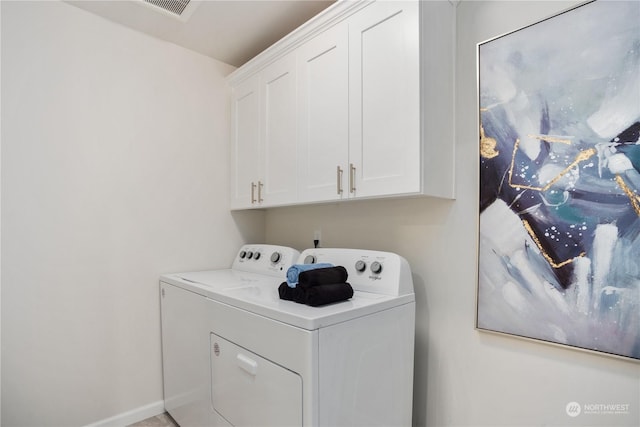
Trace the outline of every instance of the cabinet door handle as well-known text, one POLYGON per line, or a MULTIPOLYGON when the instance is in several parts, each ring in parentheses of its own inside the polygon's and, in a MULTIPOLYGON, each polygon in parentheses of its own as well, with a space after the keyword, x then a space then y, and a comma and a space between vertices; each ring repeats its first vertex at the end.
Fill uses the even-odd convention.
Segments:
POLYGON ((262 194, 262 189, 264 184, 260 181, 258 181, 258 203, 262 203, 263 201, 261 194, 262 194))
POLYGON ((343 171, 338 164, 337 169, 337 194, 340 195, 343 193, 342 184, 342 177, 343 171))
POLYGON ((355 167, 351 162, 350 167, 350 172, 349 181, 350 189, 350 193, 355 193, 356 189, 355 185, 356 173, 356 169, 355 167))
POLYGON ((255 196, 255 192, 256 184, 253 182, 251 182, 251 204, 254 204, 256 201, 255 196))

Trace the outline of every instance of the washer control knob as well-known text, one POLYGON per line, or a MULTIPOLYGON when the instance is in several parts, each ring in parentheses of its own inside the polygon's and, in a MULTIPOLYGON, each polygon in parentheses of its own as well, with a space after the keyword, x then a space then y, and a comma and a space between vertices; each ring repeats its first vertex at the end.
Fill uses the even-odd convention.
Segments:
POLYGON ((242 250, 244 251, 241 251, 239 255, 240 259, 244 259, 245 258, 247 254, 246 251, 242 250))
POLYGON ((366 263, 364 261, 360 260, 356 262, 355 267, 356 271, 361 272, 365 271, 366 267, 366 263))
POLYGON ((253 252, 249 251, 248 251, 246 255, 247 259, 252 259, 253 256, 253 252))
POLYGON ((270 260, 272 263, 276 263, 280 261, 281 257, 281 254, 278 252, 276 251, 271 254, 270 260))
POLYGON ((382 272, 383 267, 381 266, 383 265, 376 261, 374 261, 371 265, 371 270, 374 274, 378 274, 382 272))
POLYGON ((254 260, 256 260, 256 261, 261 257, 261 253, 257 252, 255 252, 254 256, 254 260))
POLYGON ((305 257, 304 262, 306 264, 314 264, 316 261, 316 257, 313 255, 309 255, 305 257))

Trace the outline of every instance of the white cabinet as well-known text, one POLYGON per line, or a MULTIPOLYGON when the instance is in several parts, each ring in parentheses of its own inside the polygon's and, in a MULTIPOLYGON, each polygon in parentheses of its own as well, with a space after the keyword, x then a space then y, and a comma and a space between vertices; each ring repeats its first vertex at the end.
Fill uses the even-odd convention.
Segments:
POLYGON ((380 1, 367 7, 349 18, 349 157, 350 189, 355 197, 372 197, 420 192, 420 151, 419 42, 418 2, 380 1))
POLYGON ((297 194, 297 131, 296 127, 297 107, 296 82, 296 69, 295 56, 290 54, 270 65, 261 74, 262 117, 263 159, 263 179, 259 181, 264 187, 259 189, 260 203, 266 205, 287 204, 295 201, 297 194))
POLYGON ((238 208, 250 207, 256 200, 257 187, 261 173, 261 161, 262 157, 260 139, 260 102, 259 75, 250 78, 233 88, 231 98, 232 127, 231 132, 231 208, 238 208))
POLYGON ((232 74, 230 81, 233 87, 233 151, 237 156, 233 165, 233 181, 232 208, 263 207, 347 199, 423 195, 454 198, 454 141, 453 130, 455 31, 455 5, 448 1, 364 1, 337 3, 232 74), (246 149, 252 144, 245 140, 257 132, 262 141, 257 148, 246 149), (258 86, 259 112, 256 117, 253 95, 258 86), (245 155, 256 157, 242 164, 237 159, 245 155))
POLYGON ((300 202, 314 202, 339 199, 379 197, 387 195, 416 194, 421 190, 420 128, 419 17, 417 2, 383 2, 373 3, 304 44, 297 50, 300 106, 300 175, 300 202))
POLYGON ((295 202, 297 193, 297 131, 296 126, 297 108, 295 55, 288 55, 268 66, 258 74, 244 81, 232 89, 232 108, 231 189, 232 193, 231 208, 263 207, 295 202))
POLYGON ((345 187, 344 172, 348 167, 349 127, 348 112, 348 27, 344 22, 334 26, 301 46, 297 51, 299 86, 299 178, 300 186, 299 201, 304 202, 313 202, 339 199, 348 197, 348 191, 345 187))

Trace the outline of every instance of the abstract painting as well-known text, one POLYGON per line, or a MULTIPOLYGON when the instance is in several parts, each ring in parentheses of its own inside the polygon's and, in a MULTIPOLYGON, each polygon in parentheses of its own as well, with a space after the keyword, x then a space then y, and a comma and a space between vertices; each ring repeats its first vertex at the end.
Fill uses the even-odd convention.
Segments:
POLYGON ((640 2, 597 0, 478 45, 480 177, 479 196, 479 254, 476 328, 640 360, 640 2))

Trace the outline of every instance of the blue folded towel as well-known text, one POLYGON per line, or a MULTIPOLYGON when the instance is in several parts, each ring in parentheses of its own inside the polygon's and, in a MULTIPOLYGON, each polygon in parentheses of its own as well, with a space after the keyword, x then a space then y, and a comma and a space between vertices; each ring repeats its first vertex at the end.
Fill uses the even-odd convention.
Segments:
POLYGON ((287 271, 286 275, 287 279, 287 283, 290 288, 295 288, 298 282, 298 277, 301 272, 322 268, 328 268, 333 267, 333 264, 327 263, 318 263, 316 264, 296 264, 291 266, 287 271))

